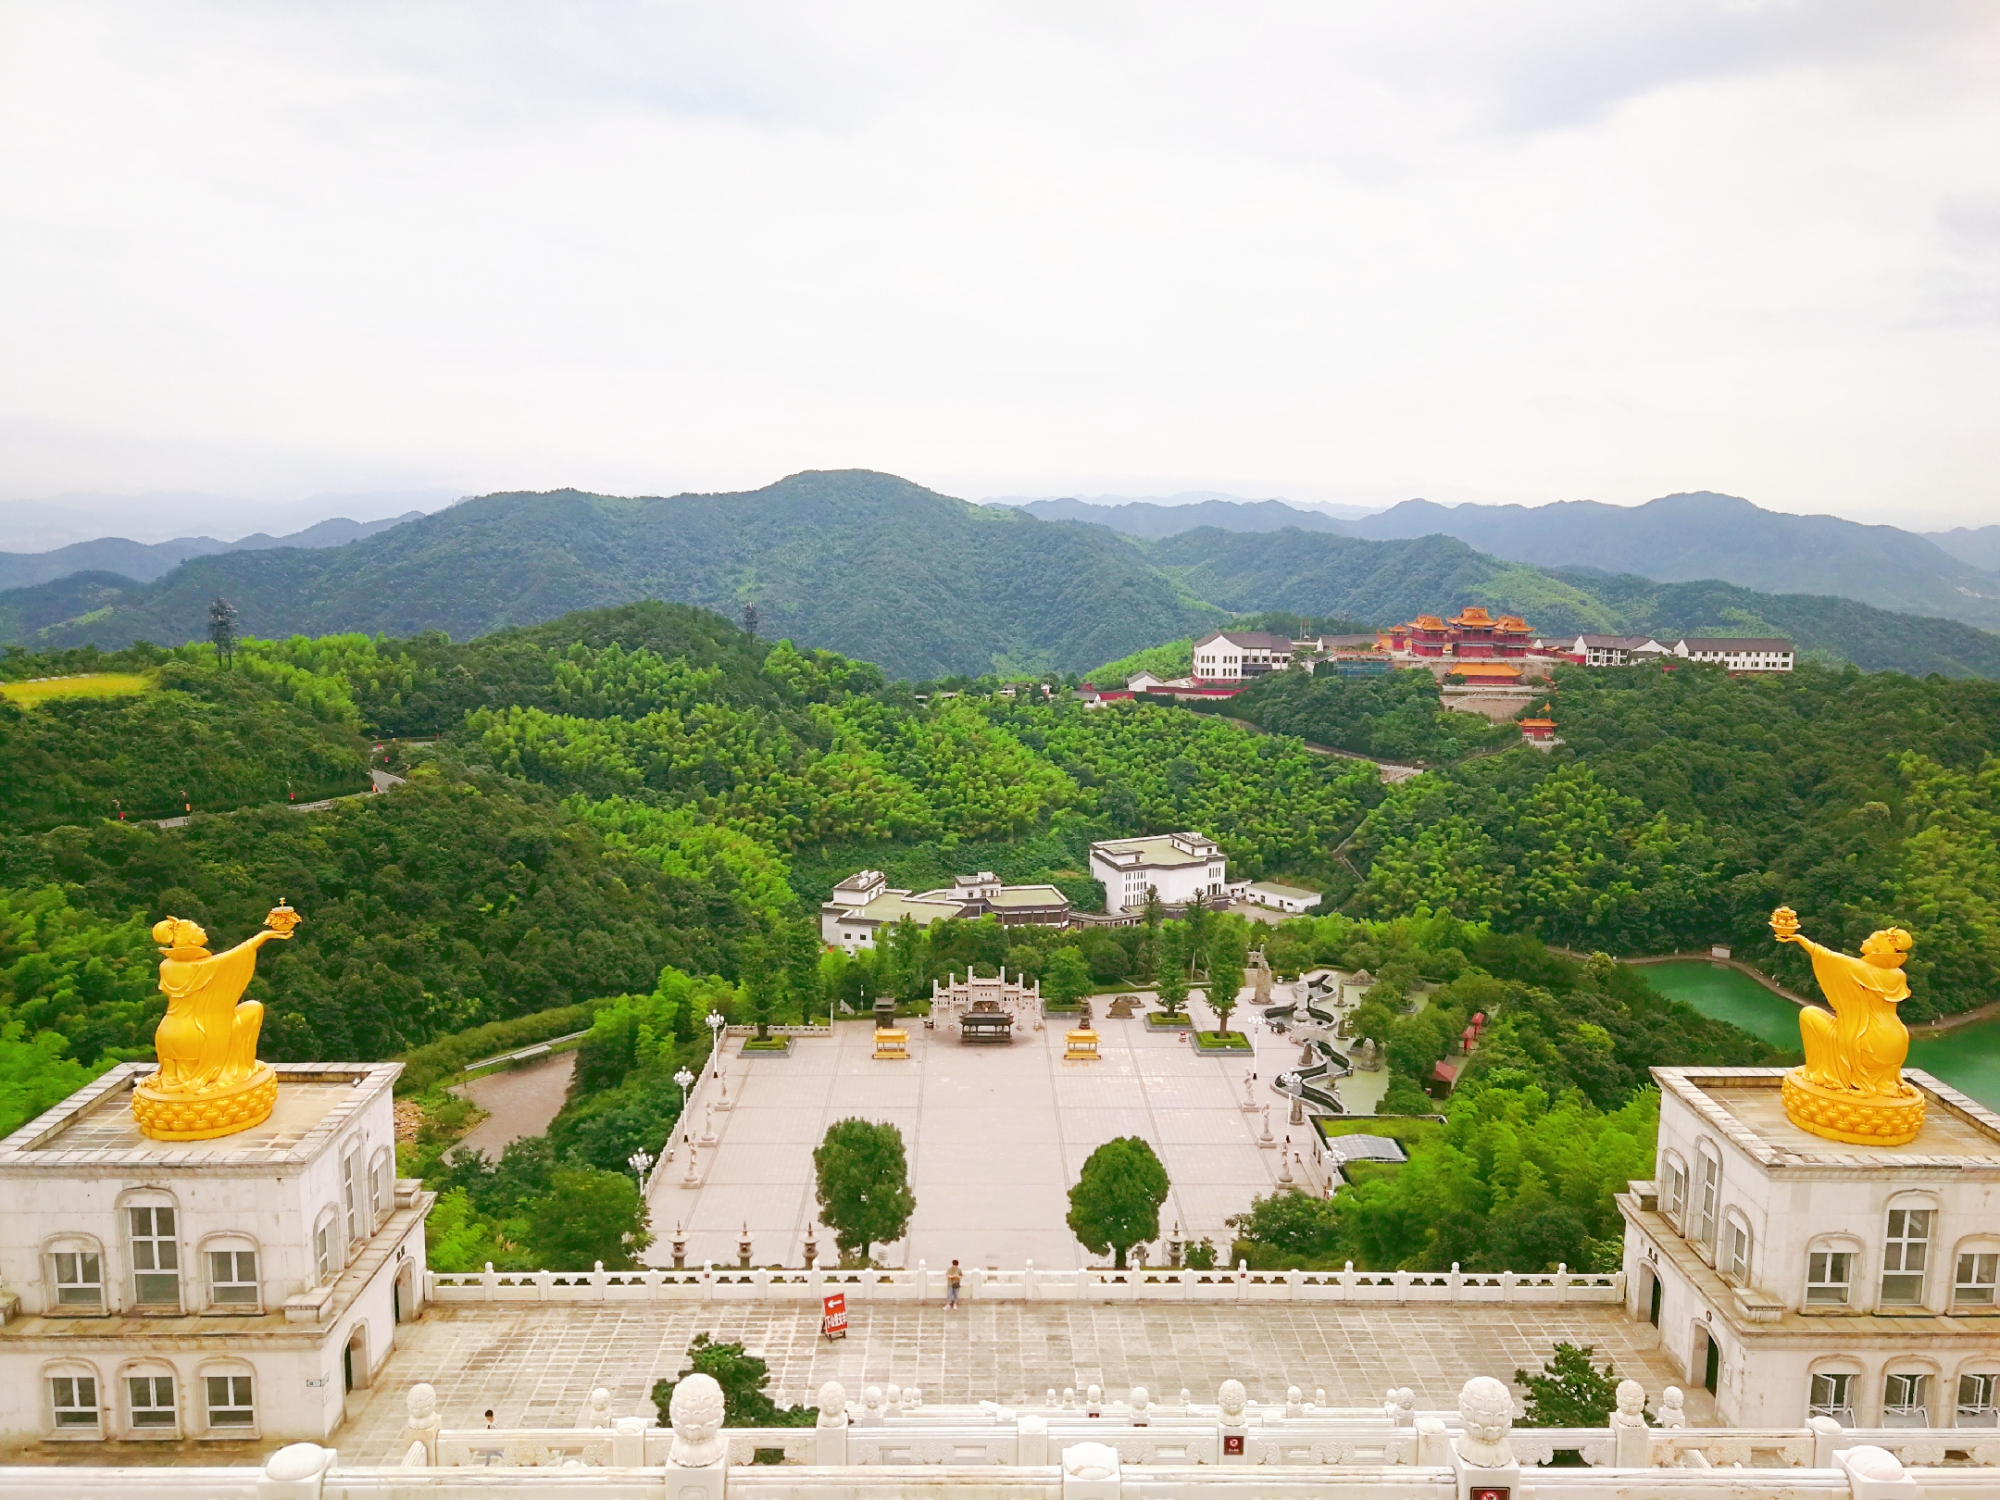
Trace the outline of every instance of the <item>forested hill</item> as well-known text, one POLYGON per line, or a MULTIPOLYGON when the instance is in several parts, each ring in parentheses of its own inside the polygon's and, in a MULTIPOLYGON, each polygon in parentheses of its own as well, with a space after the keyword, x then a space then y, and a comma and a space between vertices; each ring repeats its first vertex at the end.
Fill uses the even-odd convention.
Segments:
MULTIPOLYGON (((1490 1199, 1499 1255, 1574 1264, 1618 1222, 1609 1194, 1650 1160, 1647 1066, 1765 1062, 1768 1048, 1651 995, 1639 970, 1557 959, 1542 941, 1614 955, 1704 947, 1717 940, 1801 983, 1797 951, 1774 952, 1765 922, 1779 900, 1798 908, 1808 934, 1848 949, 1888 920, 1913 929, 1911 1018, 2000 1001, 2000 684, 1805 668, 1787 678, 1742 679, 1696 664, 1560 674, 1554 689, 1563 747, 1497 749, 1505 728, 1438 711, 1426 678, 1265 680, 1231 706, 1284 732, 1256 734, 1216 716, 1142 703, 1093 712, 1072 697, 1008 696, 991 677, 926 702, 867 663, 749 637, 724 618, 685 606, 645 602, 453 643, 439 635, 243 641, 227 667, 207 645, 8 657, 0 703, 0 1134, 120 1059, 145 1056, 163 1007, 150 924, 171 913, 238 942, 282 896, 306 917, 294 940, 264 949, 250 994, 266 1005, 262 1056, 372 1060, 445 1038, 458 1062, 590 1025, 573 1095, 537 1158, 607 1188, 634 1150, 660 1151, 679 1103, 673 1071, 704 1061, 698 1015, 785 1020, 927 991, 930 978, 980 965, 1038 976, 1053 999, 1133 985, 1192 955, 1233 994, 1252 928, 1229 915, 1110 931, 1003 928, 992 920, 902 930, 856 961, 821 952, 813 910, 834 879, 868 866, 916 889, 981 869, 1098 900, 1086 863, 1091 839, 1196 827, 1219 840, 1234 878, 1276 877, 1321 888, 1326 914, 1256 931, 1281 969, 1322 961, 1371 969, 1384 984, 1365 1023, 1390 1061, 1392 1110, 1428 1109, 1418 1089, 1475 1011, 1493 1023, 1450 1108, 1489 1121, 1460 1174, 1405 1173, 1400 1182, 1502 1182, 1530 1154, 1591 1225, 1516 1241, 1558 1221, 1543 1198, 1490 1199), (1290 734, 1424 757, 1427 773, 1388 789, 1368 762, 1316 754, 1290 734), (301 812, 289 801, 362 789, 384 753, 408 784, 301 812), (1571 1146, 1600 1161, 1587 1183, 1553 1164, 1571 1146), (1407 1016, 1389 1000, 1435 982, 1427 1010, 1407 1016), (42 679, 85 672, 90 696, 58 694, 42 679)), ((1360 1235, 1327 1253, 1450 1261, 1487 1235, 1484 1207, 1428 1248, 1360 1235)), ((1419 1239, 1436 1205, 1410 1198, 1380 1206, 1419 1239)), ((495 1258, 462 1242, 470 1221, 439 1205, 457 1264, 495 1258)), ((509 1216, 467 1184, 494 1234, 509 1216)), ((553 1263, 516 1244, 519 1264, 553 1263)))
POLYGON ((991 670, 997 662, 1077 671, 1219 619, 1220 613, 1187 599, 1112 534, 1095 528, 1045 524, 1017 511, 970 505, 884 474, 845 471, 803 473, 752 493, 627 500, 572 492, 486 495, 335 551, 282 551, 198 558, 108 610, 52 631, 48 643, 121 646, 137 638, 171 644, 202 637, 208 603, 220 592, 238 606, 244 632, 264 636, 358 630, 403 635, 436 628, 458 639, 650 596, 703 605, 732 616, 754 601, 762 635, 802 640, 878 663, 893 675, 915 678, 991 670))
POLYGON ((628 499, 569 492, 487 495, 342 547, 241 552, 193 559, 143 587, 96 574, 0 594, 0 638, 39 646, 177 644, 205 636, 208 605, 219 594, 237 606, 241 631, 261 637, 357 631, 403 636, 439 629, 457 640, 652 597, 715 608, 731 618, 754 603, 760 632, 880 664, 892 678, 1090 670, 1141 649, 1222 624, 1235 612, 1275 611, 1386 622, 1477 604, 1520 613, 1541 631, 1667 630, 1791 635, 1802 648, 1874 668, 2000 677, 2000 636, 1830 598, 1764 595, 1718 583, 1668 585, 1498 561, 1446 536, 1380 542, 1290 529, 1253 534, 1205 528, 1151 541, 1085 523, 1041 521, 1019 509, 971 505, 884 474, 809 471, 752 493, 628 499))
POLYGON ((1133 545, 1190 592, 1229 609, 1338 614, 1386 622, 1478 604, 1519 614, 1543 632, 1783 635, 1803 649, 1869 669, 2000 678, 2000 636, 1951 620, 1898 613, 1824 595, 1774 595, 1715 581, 1669 584, 1581 569, 1548 570, 1491 558, 1447 536, 1383 542, 1291 531, 1255 534, 1205 529, 1133 545))
POLYGON ((1949 550, 1930 537, 1885 525, 1866 525, 1828 515, 1797 515, 1769 511, 1736 496, 1701 492, 1666 496, 1635 507, 1576 500, 1539 506, 1466 504, 1449 508, 1416 499, 1339 527, 1351 535, 1380 539, 1450 535, 1496 557, 1544 568, 1582 567, 1670 582, 1717 579, 1757 591, 1832 595, 1887 609, 1949 618, 1990 629, 2000 626, 2000 579, 1976 547, 1949 550))

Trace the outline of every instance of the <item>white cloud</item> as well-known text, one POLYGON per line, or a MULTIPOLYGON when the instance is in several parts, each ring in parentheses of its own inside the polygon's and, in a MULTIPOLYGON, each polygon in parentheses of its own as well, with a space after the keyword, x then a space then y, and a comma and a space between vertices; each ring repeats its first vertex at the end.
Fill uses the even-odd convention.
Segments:
POLYGON ((637 493, 758 484, 797 468, 866 464, 962 493, 1210 488, 1325 499, 1639 500, 1681 488, 1726 488, 1777 508, 1913 521, 1995 521, 2000 29, 1990 7, 1928 4, 1116 5, 113 5, 0 5, 0 493, 190 489, 285 496, 323 490, 580 486, 637 493))

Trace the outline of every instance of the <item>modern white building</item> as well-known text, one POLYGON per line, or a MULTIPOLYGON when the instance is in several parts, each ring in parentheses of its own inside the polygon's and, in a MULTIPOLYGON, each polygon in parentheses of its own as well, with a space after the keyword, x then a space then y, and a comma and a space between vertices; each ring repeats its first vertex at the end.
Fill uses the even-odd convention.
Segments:
POLYGON ((1107 915, 1122 915, 1144 909, 1149 889, 1155 891, 1164 905, 1181 906, 1195 896, 1222 896, 1226 888, 1226 861, 1218 845, 1198 833, 1188 832, 1095 842, 1089 847, 1090 874, 1105 887, 1107 915))
POLYGON ((908 917, 922 928, 942 918, 977 919, 991 914, 1004 925, 1065 925, 1071 911, 1069 899, 1053 885, 1008 886, 990 871, 954 877, 952 886, 917 893, 887 886, 887 876, 879 870, 862 870, 838 883, 821 909, 821 941, 852 954, 863 948, 873 948, 881 930, 908 917))
POLYGON ((1658 1326, 1663 1346, 1696 1384, 1715 1393, 1722 1421, 1737 1427, 1799 1427, 1811 1416, 1831 1416, 1846 1426, 1994 1428, 2000 1416, 2000 1117, 1920 1071, 1903 1076, 1927 1096, 1923 1129, 1904 1147, 1845 1145, 1805 1132, 1787 1121, 1781 1099, 1782 1069, 1658 1069, 1661 1099, 1656 1176, 1616 1199, 1626 1223, 1624 1265, 1629 1309, 1658 1326))
POLYGON ((1229 631, 1212 633, 1194 643, 1191 675, 1198 682, 1230 682, 1289 669, 1296 645, 1289 637, 1263 632, 1229 631))
POLYGON ((1622 636, 1583 634, 1562 648, 1569 654, 1581 657, 1586 667, 1624 666, 1633 662, 1658 658, 1671 653, 1669 648, 1646 636, 1622 636))
POLYGON ((398 1324, 418 1316, 424 1294, 425 1219, 435 1196, 395 1176, 392 1086, 401 1064, 279 1064, 276 1108, 264 1124, 212 1141, 161 1141, 141 1135, 132 1115, 131 1087, 154 1070, 153 1063, 127 1063, 111 1070, 0 1144, 0 1442, 219 1441, 326 1438, 344 1418, 347 1391, 367 1386, 392 1349, 398 1324))
POLYGON ((1252 904, 1290 914, 1302 914, 1317 907, 1321 899, 1321 892, 1262 881, 1249 883, 1244 890, 1244 898, 1252 904))
POLYGON ((1681 638, 1672 649, 1675 656, 1693 661, 1721 665, 1731 672, 1788 672, 1794 669, 1795 649, 1792 642, 1777 638, 1681 638))

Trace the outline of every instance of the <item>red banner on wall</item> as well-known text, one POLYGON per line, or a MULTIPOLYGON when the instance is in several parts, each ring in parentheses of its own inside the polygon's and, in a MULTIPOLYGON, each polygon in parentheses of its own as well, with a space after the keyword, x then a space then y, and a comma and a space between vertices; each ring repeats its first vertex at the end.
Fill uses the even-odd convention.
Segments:
POLYGON ((844 1292, 835 1292, 824 1295, 822 1330, 827 1338, 844 1338, 847 1330, 847 1317, 844 1292))

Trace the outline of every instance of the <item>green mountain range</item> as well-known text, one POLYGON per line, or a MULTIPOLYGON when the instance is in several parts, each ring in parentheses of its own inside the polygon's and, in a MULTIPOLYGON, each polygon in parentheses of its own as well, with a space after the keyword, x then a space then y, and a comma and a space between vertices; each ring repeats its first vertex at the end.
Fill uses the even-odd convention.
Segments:
POLYGON ((1019 509, 972 505, 882 473, 804 472, 752 493, 628 499, 567 491, 485 495, 340 547, 235 552, 195 558, 142 586, 100 572, 0 594, 0 638, 41 648, 198 640, 217 594, 237 606, 241 633, 265 638, 349 631, 406 635, 437 629, 459 639, 653 597, 716 609, 733 618, 754 604, 760 633, 868 659, 898 678, 1045 670, 1082 671, 1252 612, 1277 611, 1385 622, 1476 603, 1520 613, 1541 631, 1776 633, 1862 667, 2000 678, 2000 637, 1952 621, 1914 617, 1826 596, 1765 594, 1715 581, 1664 585, 1639 578, 1502 561, 1444 535, 1377 541, 1325 532, 1196 530, 1151 540, 1076 521, 1044 521, 1019 509))

